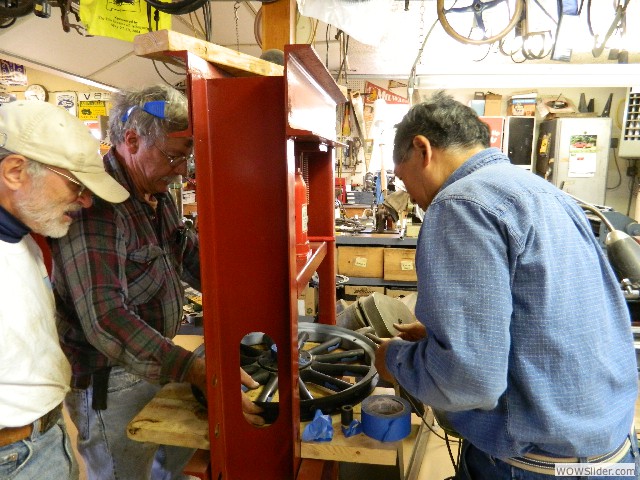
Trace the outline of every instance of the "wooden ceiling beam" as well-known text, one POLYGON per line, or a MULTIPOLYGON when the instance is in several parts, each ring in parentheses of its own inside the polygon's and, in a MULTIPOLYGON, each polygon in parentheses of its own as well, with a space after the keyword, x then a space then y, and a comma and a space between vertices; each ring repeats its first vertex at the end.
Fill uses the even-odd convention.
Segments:
POLYGON ((295 0, 279 0, 269 3, 263 3, 262 8, 262 48, 263 52, 270 49, 275 49, 284 50, 284 45, 295 43, 295 21, 297 10, 297 4, 295 0))

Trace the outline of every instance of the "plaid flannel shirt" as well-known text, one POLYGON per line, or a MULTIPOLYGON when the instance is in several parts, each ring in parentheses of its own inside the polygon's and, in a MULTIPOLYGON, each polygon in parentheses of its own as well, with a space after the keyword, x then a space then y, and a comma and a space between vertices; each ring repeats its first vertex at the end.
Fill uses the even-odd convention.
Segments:
MULTIPOLYGON (((92 207, 79 211, 66 237, 50 240, 54 266, 52 278, 57 305, 58 328, 62 346, 71 363, 74 377, 90 374, 102 367, 117 365, 154 383, 164 383, 183 380, 193 358, 192 353, 174 344, 171 340, 177 333, 183 314, 184 291, 181 280, 200 290, 199 249, 196 234, 184 228, 173 200, 168 193, 155 194, 158 204, 155 210, 147 203, 133 194, 124 203, 112 204, 95 197, 92 207)), ((112 149, 104 158, 106 170, 130 192, 136 191, 118 162, 112 149)))

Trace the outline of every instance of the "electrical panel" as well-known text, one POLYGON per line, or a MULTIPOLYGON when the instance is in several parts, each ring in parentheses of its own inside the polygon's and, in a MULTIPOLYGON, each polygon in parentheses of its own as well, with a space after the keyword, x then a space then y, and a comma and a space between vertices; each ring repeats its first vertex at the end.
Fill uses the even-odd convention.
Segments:
POLYGON ((630 87, 627 92, 627 98, 625 104, 625 110, 621 136, 618 153, 619 157, 628 158, 640 158, 640 87, 630 87))

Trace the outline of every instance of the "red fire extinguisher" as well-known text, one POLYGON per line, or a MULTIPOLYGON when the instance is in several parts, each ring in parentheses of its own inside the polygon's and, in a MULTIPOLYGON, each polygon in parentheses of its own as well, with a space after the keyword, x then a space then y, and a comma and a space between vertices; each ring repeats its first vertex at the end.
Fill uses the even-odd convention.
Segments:
POLYGON ((306 262, 311 256, 311 251, 307 235, 308 227, 307 200, 307 188, 301 170, 297 169, 295 176, 295 214, 296 236, 296 259, 301 260, 306 262))

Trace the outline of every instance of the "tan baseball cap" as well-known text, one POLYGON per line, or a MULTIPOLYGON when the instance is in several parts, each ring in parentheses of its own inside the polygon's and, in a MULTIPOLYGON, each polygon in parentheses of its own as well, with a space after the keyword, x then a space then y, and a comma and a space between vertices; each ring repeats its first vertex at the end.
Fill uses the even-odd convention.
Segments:
POLYGON ((31 100, 6 103, 0 106, 0 146, 12 152, 44 164, 69 170, 74 176, 96 195, 109 202, 120 203, 129 198, 129 192, 105 171, 103 161, 99 153, 99 142, 82 122, 62 108, 46 102, 31 100))

